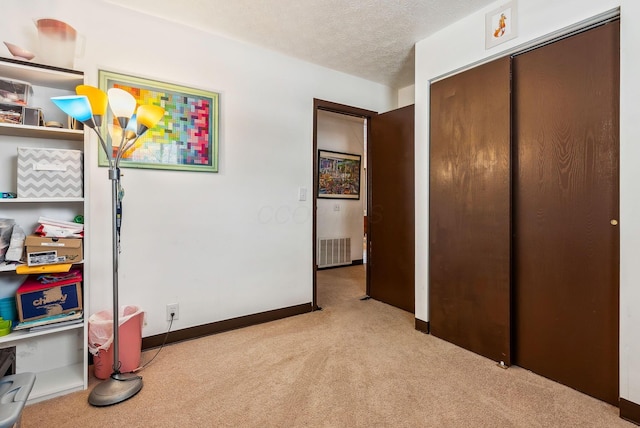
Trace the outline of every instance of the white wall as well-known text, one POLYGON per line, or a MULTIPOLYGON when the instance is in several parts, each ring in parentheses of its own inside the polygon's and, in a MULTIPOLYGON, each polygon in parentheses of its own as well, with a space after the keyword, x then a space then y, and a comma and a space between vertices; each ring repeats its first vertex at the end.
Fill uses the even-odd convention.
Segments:
MULTIPOLYGON (((98 0, 78 1, 68 0, 24 0, 2 4, 3 23, 0 27, 0 40, 14 41, 34 49, 35 31, 31 18, 46 17, 61 19, 75 27, 86 39, 85 57, 76 60, 76 68, 85 70, 89 84, 97 85, 98 68, 221 92, 220 173, 204 173, 125 169, 123 180, 125 190, 120 277, 120 304, 139 304, 148 314, 143 336, 157 335, 166 331, 165 304, 177 302, 180 306, 180 319, 173 324, 175 330, 259 312, 312 302, 312 198, 298 202, 298 187, 306 187, 312 196, 313 98, 317 98, 379 112, 394 108, 396 93, 391 88, 251 46, 115 7, 98 0), (144 50, 139 42, 152 38, 158 39, 144 50)), ((89 152, 89 185, 85 192, 90 196, 88 281, 91 291, 87 314, 111 307, 110 182, 105 168, 97 168, 97 142, 89 152)))
POLYGON ((398 104, 397 108, 401 108, 415 103, 415 85, 410 85, 405 87, 398 90, 398 104))
POLYGON ((498 7, 504 2, 497 2, 416 44, 416 83, 415 88, 416 112, 416 318, 429 321, 428 302, 428 153, 429 81, 459 69, 515 50, 519 46, 620 6, 621 12, 621 50, 620 191, 621 203, 620 230, 621 234, 620 297, 620 391, 621 397, 640 404, 640 331, 637 327, 640 323, 640 265, 637 261, 637 255, 640 251, 640 223, 636 218, 640 210, 640 176, 637 165, 640 160, 640 148, 637 141, 640 130, 638 99, 640 99, 640 84, 637 78, 640 74, 640 61, 637 55, 640 50, 640 4, 635 0, 568 0, 561 2, 550 0, 518 0, 519 20, 518 37, 489 50, 484 49, 484 14, 498 7))
POLYGON ((318 149, 361 155, 361 186, 360 199, 326 199, 318 198, 317 203, 317 238, 330 238, 351 237, 351 260, 363 260, 363 252, 362 244, 364 227, 363 220, 365 205, 365 190, 364 186, 365 168, 365 162, 364 119, 337 113, 322 111, 318 111, 317 138, 318 149))
POLYGON ((640 148, 637 143, 640 133, 640 109, 638 105, 640 98, 640 61, 637 54, 640 50, 640 3, 635 0, 621 0, 621 59, 620 142, 621 146, 620 159, 620 225, 621 229, 620 300, 620 366, 620 395, 633 403, 640 403, 640 328, 640 286, 640 265, 637 258, 640 248, 640 224, 637 219, 640 212, 639 184, 640 176, 637 165, 640 160, 640 148))

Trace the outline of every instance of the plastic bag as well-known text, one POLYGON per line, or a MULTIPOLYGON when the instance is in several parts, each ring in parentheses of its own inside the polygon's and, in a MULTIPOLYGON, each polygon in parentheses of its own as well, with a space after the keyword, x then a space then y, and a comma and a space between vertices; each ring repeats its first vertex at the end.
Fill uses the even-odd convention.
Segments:
POLYGON ((0 263, 5 261, 5 254, 10 244, 11 236, 15 220, 11 219, 4 219, 0 218, 0 263))
MULTIPOLYGON (((92 355, 97 355, 100 350, 108 350, 113 342, 113 321, 112 310, 103 310, 91 315, 89 319, 88 342, 88 348, 92 355)), ((120 327, 132 318, 137 316, 142 313, 144 319, 144 312, 137 306, 128 305, 120 307, 119 312, 119 318, 118 322, 120 327)))
POLYGON ((6 252, 5 257, 5 261, 13 261, 17 262, 22 259, 26 235, 22 228, 16 223, 13 227, 12 233, 10 239, 10 244, 6 252))

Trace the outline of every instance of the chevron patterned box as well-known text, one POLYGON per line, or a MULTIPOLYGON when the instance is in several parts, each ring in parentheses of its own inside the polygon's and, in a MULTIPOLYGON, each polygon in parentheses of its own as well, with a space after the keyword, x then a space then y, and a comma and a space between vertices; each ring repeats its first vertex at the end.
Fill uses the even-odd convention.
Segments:
POLYGON ((18 147, 17 176, 17 198, 60 198, 83 197, 83 155, 81 151, 75 150, 32 148, 18 147))

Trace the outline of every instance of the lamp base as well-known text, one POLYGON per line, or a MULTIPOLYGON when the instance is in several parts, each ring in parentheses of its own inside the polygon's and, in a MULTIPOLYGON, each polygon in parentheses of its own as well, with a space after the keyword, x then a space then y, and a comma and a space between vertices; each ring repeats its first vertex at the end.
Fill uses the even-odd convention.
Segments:
POLYGON ((89 396, 88 400, 91 405, 100 407, 117 404, 130 398, 137 394, 143 388, 142 377, 134 374, 129 374, 113 373, 110 377, 94 387, 89 396))

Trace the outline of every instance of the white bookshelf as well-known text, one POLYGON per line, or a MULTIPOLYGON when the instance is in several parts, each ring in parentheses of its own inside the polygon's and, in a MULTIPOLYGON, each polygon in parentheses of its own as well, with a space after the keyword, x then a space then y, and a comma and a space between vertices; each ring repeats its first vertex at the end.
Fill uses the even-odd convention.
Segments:
MULTIPOLYGON (((0 337, 0 348, 16 348, 16 372, 35 372, 36 381, 28 402, 40 401, 87 388, 88 380, 88 316, 86 312, 81 323, 32 332, 26 331, 13 331, 8 335, 0 337)), ((0 123, 0 192, 17 192, 17 147, 69 149, 85 151, 86 140, 84 131, 70 129, 0 123)), ((84 74, 74 70, 66 70, 0 57, 0 77, 28 82, 32 85, 33 93, 27 106, 41 109, 45 121, 55 121, 67 125, 67 117, 49 100, 53 96, 74 94, 76 85, 84 84, 84 74)), ((40 217, 48 217, 71 221, 76 215, 83 214, 87 230, 87 197, 76 198, 28 198, 0 199, 0 218, 12 218, 28 233, 32 233, 40 217)), ((16 283, 15 266, 0 265, 0 293, 7 296, 6 283, 16 283)), ((72 268, 84 270, 82 303, 88 302, 87 263, 88 236, 84 235, 85 260, 72 268)), ((87 181, 86 166, 83 180, 87 181)))

